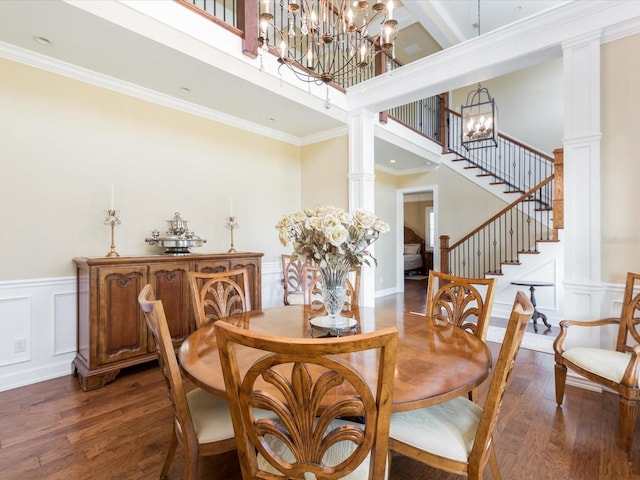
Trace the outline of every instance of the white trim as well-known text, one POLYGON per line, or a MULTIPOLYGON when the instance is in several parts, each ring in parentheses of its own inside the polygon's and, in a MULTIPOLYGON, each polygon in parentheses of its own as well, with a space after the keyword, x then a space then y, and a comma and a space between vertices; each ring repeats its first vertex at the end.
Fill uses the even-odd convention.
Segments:
MULTIPOLYGON (((2 42, 0 42, 0 57, 90 84, 102 88, 189 114, 287 143, 296 146, 300 146, 304 144, 302 139, 229 115, 207 108, 128 82, 84 68, 2 42)), ((321 135, 337 136, 332 130, 321 135)))

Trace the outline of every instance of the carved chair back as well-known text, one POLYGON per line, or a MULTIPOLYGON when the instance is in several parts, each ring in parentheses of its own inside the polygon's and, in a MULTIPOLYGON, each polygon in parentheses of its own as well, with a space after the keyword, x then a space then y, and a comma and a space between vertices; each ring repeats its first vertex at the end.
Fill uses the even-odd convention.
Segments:
POLYGON ((292 260, 292 256, 288 254, 282 254, 281 258, 283 277, 281 281, 284 289, 284 305, 300 304, 304 304, 304 294, 306 282, 305 283, 304 270, 305 262, 298 260, 292 260))
POLYGON ((274 337, 242 329, 224 322, 216 322, 214 326, 226 388, 229 398, 243 478, 306 478, 331 479, 346 478, 357 469, 368 469, 368 474, 359 478, 385 479, 385 472, 398 331, 392 328, 355 336, 335 338, 309 339, 274 337), (370 386, 347 360, 350 352, 372 350, 379 374, 375 386, 370 386), (251 365, 239 366, 237 351, 246 348, 257 349, 265 353, 251 365), (359 418, 363 424, 345 419, 359 418), (257 408, 262 412, 261 416, 256 415, 257 408))
POLYGON ((437 321, 452 323, 469 331, 484 341, 486 338, 494 296, 495 279, 480 278, 482 279, 461 277, 430 270, 427 288, 427 296, 426 315, 433 318, 437 321))
POLYGON ((246 268, 212 273, 189 272, 188 275, 193 308, 196 319, 196 326, 199 328, 219 319, 251 310, 251 304, 249 292, 249 274, 246 268))

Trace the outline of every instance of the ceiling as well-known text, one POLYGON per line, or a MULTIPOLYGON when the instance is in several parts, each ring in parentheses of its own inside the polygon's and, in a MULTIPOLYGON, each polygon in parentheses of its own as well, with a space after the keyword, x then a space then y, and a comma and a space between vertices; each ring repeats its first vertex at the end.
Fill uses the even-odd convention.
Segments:
MULTIPOLYGON (((326 110, 323 103, 300 88, 291 88, 276 79, 265 79, 264 72, 257 72, 255 65, 242 64, 235 70, 212 59, 216 53, 199 44, 199 52, 181 50, 152 36, 142 27, 147 18, 135 14, 126 2, 92 2, 52 0, 2 0, 0 8, 0 56, 19 61, 164 104, 268 134, 289 141, 303 143, 319 133, 345 127, 347 117, 337 101, 335 107, 326 110)), ((478 0, 404 0, 395 11, 401 30, 395 53, 401 63, 409 63, 478 35, 478 0)), ((534 0, 481 0, 480 33, 484 33, 567 2, 534 0)), ((422 155, 395 148, 392 143, 376 140, 376 162, 395 174, 428 167, 422 155), (397 159, 396 163, 390 166, 390 158, 397 159)), ((199 16, 188 12, 196 23, 204 21, 199 16)), ((332 92, 333 98, 340 93, 332 92)))

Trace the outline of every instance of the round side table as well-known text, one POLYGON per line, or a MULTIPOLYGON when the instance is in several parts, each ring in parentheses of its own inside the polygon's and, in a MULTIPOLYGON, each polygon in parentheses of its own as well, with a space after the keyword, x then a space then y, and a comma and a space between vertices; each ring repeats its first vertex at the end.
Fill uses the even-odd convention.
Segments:
POLYGON ((539 317, 542 321, 547 328, 551 328, 551 325, 548 323, 546 315, 538 311, 536 307, 536 301, 534 292, 536 287, 550 287, 555 285, 551 282, 531 281, 522 280, 520 281, 515 281, 511 282, 512 285, 523 286, 529 287, 530 291, 530 300, 534 308, 534 311, 532 317, 534 332, 538 333, 537 320, 539 317))

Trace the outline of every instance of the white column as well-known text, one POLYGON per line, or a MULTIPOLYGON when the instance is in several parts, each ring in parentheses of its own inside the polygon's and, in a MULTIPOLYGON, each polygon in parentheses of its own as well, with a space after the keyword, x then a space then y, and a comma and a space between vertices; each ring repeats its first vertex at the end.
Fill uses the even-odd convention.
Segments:
MULTIPOLYGON (((360 208, 373 212, 375 207, 375 194, 374 189, 375 185, 374 162, 374 113, 363 109, 349 114, 349 207, 351 211, 360 208)), ((375 269, 364 267, 362 271, 360 289, 360 304, 364 306, 375 306, 375 269)), ((375 243, 369 248, 374 254, 375 243)))
MULTIPOLYGON (((600 217, 601 203, 600 172, 600 36, 598 32, 563 44, 564 90, 564 169, 565 223, 562 238, 564 249, 564 318, 577 319, 596 319, 601 317, 601 300, 598 287, 601 280, 601 236, 600 217)), ((591 338, 591 342, 595 345, 599 344, 599 338, 591 338)))

